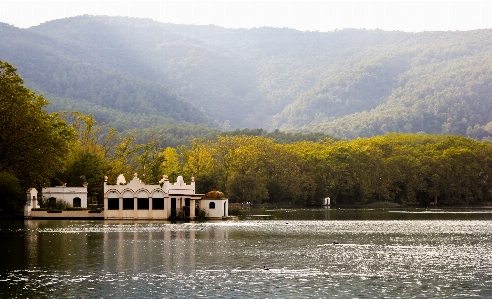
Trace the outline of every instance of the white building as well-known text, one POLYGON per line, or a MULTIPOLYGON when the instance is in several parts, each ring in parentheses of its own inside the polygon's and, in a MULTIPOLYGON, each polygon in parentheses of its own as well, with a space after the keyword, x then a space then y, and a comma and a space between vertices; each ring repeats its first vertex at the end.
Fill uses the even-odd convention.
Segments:
MULTIPOLYGON (((192 177, 190 184, 186 184, 182 176, 178 177, 176 183, 170 183, 165 175, 158 185, 147 185, 140 180, 135 173, 133 180, 127 183, 122 175, 119 176, 117 185, 108 185, 106 179, 104 183, 104 219, 154 219, 187 218, 192 219, 196 218, 195 211, 197 206, 201 209, 211 201, 201 204, 203 194, 195 194, 195 182, 192 177)), ((208 208, 208 213, 207 218, 220 218, 227 213, 228 203, 224 204, 223 200, 214 199, 214 208, 208 208)))
POLYGON ((221 219, 224 217, 228 217, 228 200, 222 192, 218 191, 214 187, 213 190, 204 195, 198 202, 199 209, 205 211, 206 217, 210 219, 221 219))
POLYGON ((76 207, 87 208, 87 183, 82 187, 70 187, 62 186, 50 187, 42 188, 42 195, 44 202, 48 202, 52 201, 61 200, 65 201, 69 206, 76 207))
POLYGON ((29 219, 32 215, 31 214, 31 210, 33 209, 40 208, 38 201, 37 194, 38 196, 38 191, 34 188, 29 188, 27 191, 27 197, 25 206, 24 211, 24 217, 29 219))

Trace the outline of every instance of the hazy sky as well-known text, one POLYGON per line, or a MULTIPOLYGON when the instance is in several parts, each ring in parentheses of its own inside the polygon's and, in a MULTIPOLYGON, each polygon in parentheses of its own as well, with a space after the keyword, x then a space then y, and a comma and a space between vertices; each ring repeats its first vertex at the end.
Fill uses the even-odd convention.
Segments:
POLYGON ((413 32, 426 31, 468 30, 486 28, 492 28, 492 1, 232 1, 182 1, 88 0, 82 1, 0 0, 0 22, 8 23, 18 27, 25 28, 56 19, 86 14, 95 15, 126 16, 148 18, 167 23, 204 25, 213 24, 228 28, 248 28, 268 26, 273 27, 286 27, 304 31, 332 31, 336 29, 355 28, 397 30, 413 32))

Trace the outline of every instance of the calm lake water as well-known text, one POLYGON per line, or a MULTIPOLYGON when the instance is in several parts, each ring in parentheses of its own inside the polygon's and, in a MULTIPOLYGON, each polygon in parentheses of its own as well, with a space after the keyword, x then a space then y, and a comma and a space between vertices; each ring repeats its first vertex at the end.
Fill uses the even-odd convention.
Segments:
POLYGON ((268 209, 247 212, 244 220, 204 222, 60 221, 33 220, 17 222, 1 222, 0 227, 0 298, 265 298, 409 298, 492 297, 492 209, 461 209, 453 210, 333 209, 268 209), (262 270, 265 265, 271 270, 262 270))

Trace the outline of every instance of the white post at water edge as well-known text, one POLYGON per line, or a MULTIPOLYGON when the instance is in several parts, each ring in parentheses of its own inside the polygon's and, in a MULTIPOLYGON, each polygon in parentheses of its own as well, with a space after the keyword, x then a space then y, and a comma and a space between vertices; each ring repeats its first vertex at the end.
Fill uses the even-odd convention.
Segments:
POLYGON ((324 200, 323 205, 326 206, 330 206, 330 197, 328 197, 324 198, 324 200))

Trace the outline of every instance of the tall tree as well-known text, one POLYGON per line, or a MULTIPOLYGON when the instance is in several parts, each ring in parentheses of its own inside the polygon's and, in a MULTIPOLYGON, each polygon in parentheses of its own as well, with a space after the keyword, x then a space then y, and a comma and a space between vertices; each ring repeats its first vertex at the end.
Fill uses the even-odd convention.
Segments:
POLYGON ((170 181, 175 182, 177 178, 180 174, 181 168, 179 164, 178 154, 175 148, 167 147, 158 155, 162 158, 162 168, 163 174, 168 175, 170 181))
POLYGON ((0 61, 0 171, 6 171, 17 177, 23 186, 40 183, 46 183, 48 178, 63 168, 74 144, 75 136, 74 129, 67 124, 58 113, 48 114, 43 108, 50 103, 41 96, 23 86, 23 81, 17 73, 15 68, 7 62, 0 61))

